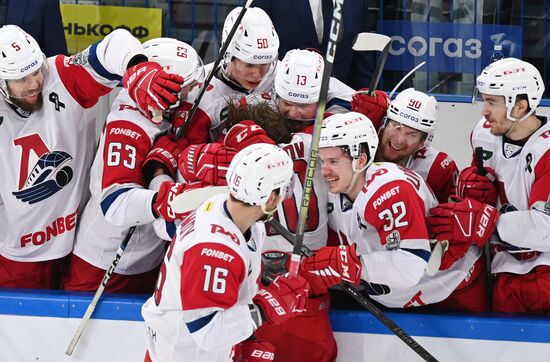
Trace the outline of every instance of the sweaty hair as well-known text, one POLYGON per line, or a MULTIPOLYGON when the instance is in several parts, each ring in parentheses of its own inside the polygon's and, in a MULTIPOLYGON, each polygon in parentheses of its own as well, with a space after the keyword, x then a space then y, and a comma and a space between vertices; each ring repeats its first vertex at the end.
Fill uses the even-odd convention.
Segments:
POLYGON ((267 103, 261 103, 253 105, 230 102, 228 105, 227 114, 226 129, 230 129, 234 125, 245 120, 250 120, 254 122, 264 129, 268 137, 272 139, 276 143, 290 143, 292 136, 291 131, 285 122, 285 118, 276 110, 275 110, 267 103))

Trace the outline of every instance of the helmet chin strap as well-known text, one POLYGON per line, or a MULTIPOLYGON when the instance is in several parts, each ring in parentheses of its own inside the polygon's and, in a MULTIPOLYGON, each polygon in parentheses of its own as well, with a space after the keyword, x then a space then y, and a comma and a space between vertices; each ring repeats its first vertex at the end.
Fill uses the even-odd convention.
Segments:
POLYGON ((512 123, 508 129, 505 134, 506 138, 510 134, 517 123, 527 118, 535 112, 535 109, 533 108, 526 114, 522 117, 518 119, 519 118, 516 118, 512 117, 511 112, 513 107, 508 107, 506 116, 508 120, 512 121, 512 123))
POLYGON ((360 170, 356 169, 355 163, 358 159, 359 158, 355 158, 352 163, 353 176, 350 184, 344 193, 346 194, 350 193, 355 186, 356 183, 359 175, 364 171, 371 165, 372 161, 373 160, 369 160, 365 166, 363 166, 360 170))
MULTIPOLYGON (((265 203, 261 205, 261 209, 264 214, 264 216, 259 219, 258 218, 258 222, 262 222, 264 223, 270 220, 277 209, 277 207, 273 208, 273 210, 269 211, 266 208, 266 204, 268 203, 265 203)), ((283 198, 283 196, 279 195, 277 201, 277 206, 279 205, 283 198)))

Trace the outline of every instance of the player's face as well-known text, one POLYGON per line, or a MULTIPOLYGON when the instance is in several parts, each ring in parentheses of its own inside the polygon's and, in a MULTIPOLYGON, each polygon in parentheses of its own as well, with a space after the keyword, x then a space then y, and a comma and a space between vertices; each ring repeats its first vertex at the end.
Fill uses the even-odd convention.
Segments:
POLYGON ((318 103, 302 104, 285 100, 280 97, 277 98, 278 109, 281 114, 287 118, 297 120, 310 120, 315 118, 318 103))
POLYGON ((507 108, 505 104, 505 100, 503 96, 499 96, 482 94, 483 104, 482 110, 482 114, 489 125, 491 134, 498 136, 501 136, 506 134, 510 128, 513 121, 509 120, 506 115, 507 113, 507 108))
POLYGON ((327 183, 330 192, 335 193, 345 193, 353 178, 352 158, 339 147, 319 148, 319 157, 321 164, 321 173, 327 183))
POLYGON ((239 84, 244 88, 248 90, 255 89, 260 83, 266 74, 269 69, 270 64, 252 64, 246 63, 234 57, 229 63, 228 68, 228 72, 231 79, 239 84))
POLYGON ((383 131, 380 144, 379 145, 380 155, 383 161, 401 164, 404 164, 407 160, 424 142, 424 133, 395 121, 388 119, 387 123, 383 131))
POLYGON ((33 73, 23 78, 15 80, 7 80, 7 85, 8 93, 12 102, 23 110, 31 112, 35 111, 41 108, 43 102, 42 95, 42 88, 44 79, 44 75, 41 68, 33 73))

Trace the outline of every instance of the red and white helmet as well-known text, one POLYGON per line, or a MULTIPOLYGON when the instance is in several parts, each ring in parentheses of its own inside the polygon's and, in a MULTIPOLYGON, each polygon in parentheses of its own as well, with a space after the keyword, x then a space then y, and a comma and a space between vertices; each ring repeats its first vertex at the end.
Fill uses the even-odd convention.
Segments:
POLYGON ((526 94, 528 99, 530 112, 521 118, 523 119, 534 113, 540 102, 545 88, 540 72, 530 63, 514 58, 504 58, 488 65, 477 78, 476 91, 482 94, 504 96, 507 109, 507 118, 511 120, 516 121, 511 115, 511 111, 518 95, 526 94))
POLYGON ((357 112, 349 112, 341 114, 335 114, 325 119, 322 126, 319 148, 332 147, 347 147, 351 156, 355 159, 359 158, 361 151, 361 145, 365 143, 367 147, 369 160, 365 168, 372 163, 377 150, 379 139, 375 128, 369 118, 362 114, 357 112))
POLYGON ((35 39, 19 27, 15 25, 5 25, 0 28, 0 62, 0 90, 4 98, 9 101, 7 89, 6 80, 14 80, 21 79, 35 72, 45 66, 46 62, 46 58, 35 39))
POLYGON ((160 37, 144 42, 142 45, 143 50, 149 61, 154 61, 160 64, 167 73, 176 74, 184 78, 183 88, 195 81, 200 82, 204 81, 204 69, 202 60, 193 47, 186 43, 172 38, 164 38, 160 37))
MULTIPOLYGON (((279 39, 271 20, 267 14, 263 9, 255 7, 250 7, 246 12, 231 41, 226 53, 226 60, 230 60, 232 56, 246 63, 253 64, 268 64, 277 60, 279 44, 279 39)), ((224 44, 242 8, 243 7, 237 7, 230 12, 225 20, 222 32, 222 45, 224 44)))
POLYGON ((277 146, 264 143, 259 143, 248 146, 237 153, 231 162, 226 173, 226 178, 230 193, 235 198, 245 203, 252 205, 264 205, 267 201, 272 191, 280 189, 281 196, 286 197, 290 194, 293 174, 293 162, 286 152, 277 146))
POLYGON ((287 52, 285 56, 277 68, 274 85, 276 94, 280 97, 287 101, 296 103, 309 104, 318 102, 323 74, 324 68, 324 59, 319 53, 309 50, 294 49, 287 52))
POLYGON ((417 130, 424 132, 428 135, 426 142, 431 142, 435 130, 437 126, 439 108, 437 100, 432 96, 416 90, 412 88, 408 88, 397 95, 395 99, 391 101, 387 113, 387 119, 390 119, 417 130))

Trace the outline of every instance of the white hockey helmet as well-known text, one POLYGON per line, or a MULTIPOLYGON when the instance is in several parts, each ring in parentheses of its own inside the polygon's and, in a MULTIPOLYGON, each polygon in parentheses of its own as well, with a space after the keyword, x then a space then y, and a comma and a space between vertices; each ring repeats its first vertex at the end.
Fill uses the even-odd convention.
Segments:
POLYGON ((351 156, 356 159, 360 156, 362 144, 366 144, 368 152, 368 162, 366 168, 372 163, 377 150, 379 139, 375 128, 369 118, 362 114, 357 112, 350 112, 346 113, 333 115, 325 119, 322 126, 319 148, 334 147, 343 147, 348 149, 351 156))
POLYGON ((257 143, 249 146, 238 152, 230 163, 226 174, 226 178, 230 193, 235 198, 245 203, 252 205, 262 205, 266 203, 272 191, 280 189, 281 195, 286 198, 291 191, 292 178, 294 173, 292 160, 284 150, 274 145, 263 143, 257 143))
POLYGON ((274 84, 276 94, 283 99, 290 102, 305 104, 310 104, 318 102, 324 68, 324 60, 321 54, 311 50, 306 50, 294 49, 287 52, 285 56, 277 68, 274 84))
POLYGON ((172 38, 156 38, 147 41, 142 44, 144 53, 150 61, 154 61, 160 64, 167 73, 177 74, 184 78, 183 88, 195 81, 202 82, 205 74, 202 60, 193 47, 186 43, 172 38))
POLYGON ((412 88, 408 88, 398 94, 394 100, 390 102, 390 105, 387 111, 387 119, 393 120, 409 127, 427 133, 426 143, 431 142, 435 130, 437 126, 439 108, 437 100, 432 96, 416 90, 412 88))
MULTIPOLYGON (((225 59, 230 60, 232 56, 246 63, 253 64, 268 64, 277 60, 279 44, 279 39, 271 20, 267 14, 263 9, 255 7, 250 7, 246 12, 231 41, 226 53, 225 59)), ((222 45, 224 44, 242 8, 243 7, 237 7, 228 14, 225 20, 222 32, 222 45)))
POLYGON ((516 101, 516 97, 522 94, 526 94, 529 102, 530 112, 521 119, 523 119, 534 113, 540 102, 545 89, 540 72, 530 63, 514 58, 504 58, 488 65, 477 78, 476 91, 482 94, 504 96, 507 109, 507 118, 514 121, 517 120, 511 117, 511 111, 516 101))
POLYGON ((21 79, 29 75, 46 66, 46 58, 35 39, 19 27, 15 25, 5 25, 0 28, 0 90, 4 98, 9 101, 6 80, 14 80, 21 79))

